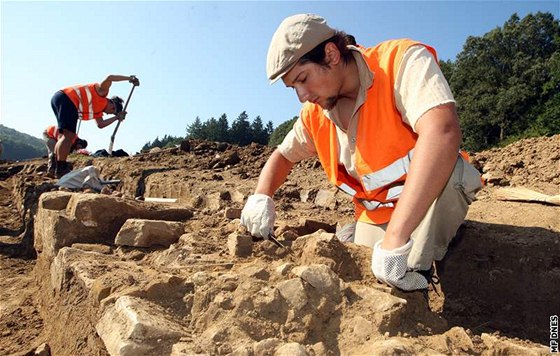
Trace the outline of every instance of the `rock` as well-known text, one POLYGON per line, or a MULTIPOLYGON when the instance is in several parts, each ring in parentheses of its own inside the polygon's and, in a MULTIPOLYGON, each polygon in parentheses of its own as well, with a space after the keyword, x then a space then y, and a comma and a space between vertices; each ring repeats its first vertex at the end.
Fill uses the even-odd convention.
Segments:
POLYGON ((223 206, 224 205, 224 201, 230 201, 231 197, 228 192, 216 192, 214 193, 208 194, 203 197, 203 206, 211 211, 216 211, 220 210, 223 206))
POLYGON ((253 356, 253 350, 251 347, 244 345, 238 347, 234 350, 233 351, 230 356, 253 356))
POLYGON ((279 274, 283 276, 287 275, 291 270, 294 265, 294 264, 290 262, 286 262, 277 267, 276 267, 275 271, 279 274))
POLYGON ((305 203, 306 202, 309 200, 310 192, 309 190, 301 190, 300 193, 300 201, 305 203))
MULTIPOLYGON (((34 240, 34 246, 36 250, 43 253, 50 258, 54 257, 61 247, 70 246, 74 243, 88 243, 113 244, 116 235, 127 219, 131 218, 146 219, 171 220, 175 221, 189 219, 193 215, 191 209, 173 207, 171 208, 159 205, 140 202, 98 194, 72 194, 65 210, 50 210, 39 207, 35 217, 34 240)), ((57 194, 61 192, 47 192, 42 195, 43 199, 48 199, 50 195, 57 194)))
POLYGON ((297 310, 301 310, 308 302, 308 298, 304 286, 302 282, 299 278, 292 279, 280 282, 276 287, 280 293, 280 294, 293 308, 297 310))
POLYGON ((241 217, 241 213, 242 209, 234 208, 226 208, 224 214, 226 218, 231 219, 238 219, 241 217))
POLYGON ((272 355, 277 347, 281 344, 281 340, 280 340, 276 338, 267 338, 269 339, 265 339, 258 342, 253 345, 253 351, 255 355, 272 355))
POLYGON ((330 268, 325 265, 319 264, 307 266, 300 266, 293 268, 291 272, 305 281, 315 288, 320 293, 340 298, 340 286, 341 282, 339 278, 330 268))
POLYGON ((375 355, 383 356, 404 355, 410 355, 415 354, 412 341, 408 339, 398 337, 385 340, 381 340, 374 342, 368 350, 368 354, 375 355))
POLYGON ((319 190, 316 196, 314 201, 315 205, 331 209, 335 209, 336 207, 336 199, 335 197, 336 191, 328 190, 319 190))
POLYGON ((328 233, 336 233, 336 224, 329 224, 321 221, 309 219, 300 219, 299 224, 298 231, 299 235, 306 235, 314 233, 319 230, 323 230, 328 233))
POLYGON ((298 343, 292 342, 293 343, 289 343, 285 344, 278 348, 274 354, 274 356, 307 356, 308 354, 304 346, 298 343))
POLYGON ((461 327, 454 327, 444 333, 445 336, 448 342, 447 342, 453 349, 457 349, 464 353, 470 354, 474 353, 474 345, 471 339, 465 330, 461 327))
MULTIPOLYGON (((406 307, 407 301, 392 295, 387 292, 377 290, 367 286, 351 284, 346 291, 347 296, 352 299, 359 298, 352 303, 361 311, 360 317, 363 317, 372 326, 368 329, 372 332, 382 333, 386 330, 391 330, 398 329, 401 324, 406 307)), ((344 319, 341 323, 345 327, 355 330, 356 320, 352 319, 344 319)))
POLYGON ((369 340, 372 336, 374 328, 373 327, 373 323, 361 316, 356 316, 348 323, 353 326, 352 333, 360 340, 365 341, 369 340))
POLYGON ((44 343, 36 348, 33 354, 33 355, 40 356, 50 356, 51 354, 50 346, 46 343, 44 343))
POLYGON ((59 292, 65 288, 71 280, 75 278, 82 286, 86 291, 91 289, 96 277, 92 272, 103 263, 95 258, 105 256, 99 253, 83 251, 78 249, 67 247, 63 247, 58 253, 50 265, 50 274, 51 286, 53 290, 59 292))
POLYGON ((171 351, 170 356, 189 356, 204 355, 194 351, 192 347, 193 347, 192 343, 188 342, 182 342, 180 341, 172 346, 172 350, 171 351))
POLYGON ((292 230, 288 230, 279 235, 275 235, 279 237, 279 239, 286 241, 295 241, 299 236, 296 232, 292 230))
POLYGON ((110 295, 112 290, 112 286, 108 284, 109 283, 105 280, 99 279, 94 281, 91 287, 90 294, 93 300, 93 301, 96 306, 100 304, 102 300, 106 298, 110 295))
POLYGON ((247 235, 234 232, 229 235, 227 243, 228 249, 231 256, 242 257, 246 257, 251 255, 252 251, 252 238, 247 235))
POLYGON ((485 356, 504 355, 513 355, 536 356, 542 356, 549 355, 549 348, 544 346, 533 346, 519 345, 508 339, 500 339, 496 336, 485 333, 481 333, 481 337, 483 342, 488 349, 481 354, 485 356))
POLYGON ((128 219, 120 229, 115 239, 115 244, 119 246, 150 247, 158 245, 167 247, 173 243, 177 242, 184 231, 183 223, 158 220, 128 219))
POLYGON ((327 356, 328 354, 327 349, 324 343, 325 342, 320 342, 313 344, 311 347, 311 349, 315 356, 327 356))
POLYGON ((257 266, 249 266, 241 271, 241 273, 247 276, 258 279, 263 280, 268 280, 270 276, 270 275, 267 270, 261 267, 257 266))
POLYGON ((94 252, 105 254, 110 254, 111 252, 111 247, 106 245, 98 244, 75 243, 74 243, 71 247, 85 251, 89 251, 94 252))
POLYGON ((103 341, 110 355, 132 356, 143 355, 156 355, 169 354, 174 344, 185 334, 182 327, 168 317, 168 313, 160 307, 146 300, 140 298, 128 296, 123 296, 118 298, 113 307, 108 307, 96 326, 96 330, 103 341))
MULTIPOLYGON (((49 258, 53 258, 61 247, 72 245, 78 238, 76 233, 79 229, 79 224, 66 217, 63 212, 59 211, 39 208, 35 217, 34 228, 34 237, 33 241, 35 250, 40 253, 44 253, 49 258)), ((49 194, 45 192, 42 196, 49 194)))
POLYGON ((51 193, 46 194, 42 194, 39 198, 39 207, 43 209, 54 210, 64 210, 67 206, 70 199, 74 193, 60 191, 56 191, 51 193))
POLYGON ((213 278, 211 275, 203 271, 202 271, 194 273, 191 277, 191 281, 198 287, 203 286, 209 283, 213 278))

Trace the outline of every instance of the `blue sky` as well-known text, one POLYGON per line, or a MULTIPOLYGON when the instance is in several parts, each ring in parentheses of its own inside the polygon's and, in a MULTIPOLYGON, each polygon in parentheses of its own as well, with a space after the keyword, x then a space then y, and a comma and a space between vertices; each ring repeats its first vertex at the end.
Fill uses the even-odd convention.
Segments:
MULTIPOLYGON (((539 11, 550 12, 559 18, 559 1, 315 1, 311 2, 281 1, 196 1, 83 2, 71 1, 0 1, 0 81, 1 99, 0 124, 39 137, 46 126, 57 123, 50 106, 50 99, 57 90, 67 86, 101 81, 109 74, 138 75, 142 85, 135 90, 129 105, 127 119, 121 124, 115 139, 114 149, 121 148, 130 153, 135 153, 147 142, 164 135, 185 136, 185 129, 197 116, 204 120, 226 113, 230 124, 244 110, 251 120, 259 114, 264 122, 272 121, 275 127, 299 113, 300 105, 294 93, 279 83, 269 86, 265 73, 266 54, 271 36, 283 18, 298 13, 315 13, 325 17, 331 26, 354 35, 360 44, 368 47, 387 39, 407 37, 422 41, 436 48, 441 59, 455 59, 468 36, 479 36, 503 24, 516 11, 520 17, 539 11)), ((83 121, 78 134, 90 143, 89 150, 107 149, 116 123, 104 129, 98 129, 93 121, 83 121)), ((128 82, 113 83, 110 95, 118 95, 126 99, 131 88, 128 82)))

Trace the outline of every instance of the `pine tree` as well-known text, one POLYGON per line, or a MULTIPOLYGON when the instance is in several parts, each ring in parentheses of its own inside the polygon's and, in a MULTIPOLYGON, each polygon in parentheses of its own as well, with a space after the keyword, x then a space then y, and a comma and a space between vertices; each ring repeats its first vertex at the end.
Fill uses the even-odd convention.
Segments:
POLYGON ((252 137, 250 125, 247 113, 244 110, 233 122, 230 130, 231 134, 232 143, 242 146, 248 145, 252 141, 252 137))
POLYGON ((187 138, 196 139, 203 139, 203 126, 201 121, 199 117, 197 116, 195 120, 192 124, 188 125, 187 124, 186 132, 186 136, 187 138))

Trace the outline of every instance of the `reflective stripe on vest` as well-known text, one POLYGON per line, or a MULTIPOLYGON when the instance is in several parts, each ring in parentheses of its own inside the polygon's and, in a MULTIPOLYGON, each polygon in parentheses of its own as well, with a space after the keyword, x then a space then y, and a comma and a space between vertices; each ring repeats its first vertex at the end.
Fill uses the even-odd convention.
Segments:
POLYGON ((78 112, 80 117, 84 117, 83 99, 80 90, 80 88, 84 88, 87 97, 87 101, 86 102, 88 105, 87 115, 93 117, 94 112, 93 110, 93 106, 92 95, 89 87, 87 86, 74 86, 70 88, 76 93, 76 94, 78 98, 78 112))
MULTIPOLYGON (((408 152, 408 154, 396 160, 388 166, 384 168, 368 174, 362 177, 363 186, 368 190, 371 191, 390 184, 396 181, 404 175, 408 173, 414 149, 413 149, 408 152)), ((371 211, 381 207, 395 207, 392 202, 383 203, 375 200, 368 200, 361 198, 356 198, 366 209, 371 211)), ((405 185, 401 184, 388 188, 387 193, 386 200, 398 200, 405 185)), ((341 190, 353 197, 355 197, 357 191, 349 186, 345 183, 341 182, 338 186, 341 190)))
POLYGON ((341 183, 338 187, 340 189, 344 192, 350 195, 350 196, 354 196, 357 192, 357 191, 345 183, 341 183))
POLYGON ((370 201, 363 199, 357 199, 366 209, 370 211, 383 207, 388 207, 392 208, 394 207, 394 203, 390 202, 386 203, 382 203, 377 201, 370 201))
MULTIPOLYGON (((367 210, 374 210, 381 207, 394 207, 394 203, 390 202, 384 203, 377 201, 372 200, 368 200, 361 198, 356 198, 356 200, 360 202, 367 210)), ((403 185, 399 185, 389 189, 387 195, 387 200, 397 200, 400 196, 403 189, 403 185)), ((355 197, 357 191, 352 188, 345 183, 341 183, 338 187, 339 189, 353 197, 355 197)))
POLYGON ((408 173, 414 149, 413 149, 408 152, 408 154, 396 160, 388 166, 384 168, 371 173, 367 174, 362 177, 362 181, 365 188, 369 191, 385 186, 395 181, 404 175, 408 173))

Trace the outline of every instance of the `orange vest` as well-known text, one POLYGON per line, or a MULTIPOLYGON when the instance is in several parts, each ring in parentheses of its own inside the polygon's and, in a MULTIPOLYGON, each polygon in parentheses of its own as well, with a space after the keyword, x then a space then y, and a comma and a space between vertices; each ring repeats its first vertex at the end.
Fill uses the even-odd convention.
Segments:
MULTIPOLYGON (((386 41, 372 48, 360 48, 367 64, 375 76, 372 86, 367 90, 365 102, 360 109, 356 137, 356 150, 354 154, 356 172, 362 180, 358 181, 350 176, 338 160, 338 142, 335 124, 325 116, 321 106, 307 102, 300 113, 302 121, 313 140, 321 163, 330 181, 339 188, 353 197, 356 219, 367 223, 380 224, 388 222, 403 188, 418 135, 413 132, 412 128, 403 122, 401 115, 396 107, 394 97, 394 83, 403 55, 410 46, 421 43, 405 39, 386 41)), ((434 48, 425 46, 437 58, 434 48)))
POLYGON ((95 88, 95 84, 87 84, 85 85, 78 85, 65 88, 62 90, 70 99, 78 110, 79 118, 82 120, 87 120, 99 118, 103 117, 103 111, 107 104, 108 99, 99 95, 95 88))
MULTIPOLYGON (((48 137, 49 137, 55 140, 56 141, 58 141, 58 130, 57 126, 53 125, 51 125, 47 127, 45 131, 48 137)), ((73 140, 72 143, 73 144, 77 141, 79 137, 76 135, 73 140)))
POLYGON ((54 125, 49 125, 45 131, 47 134, 47 136, 55 140, 58 140, 58 130, 56 126, 54 125))

